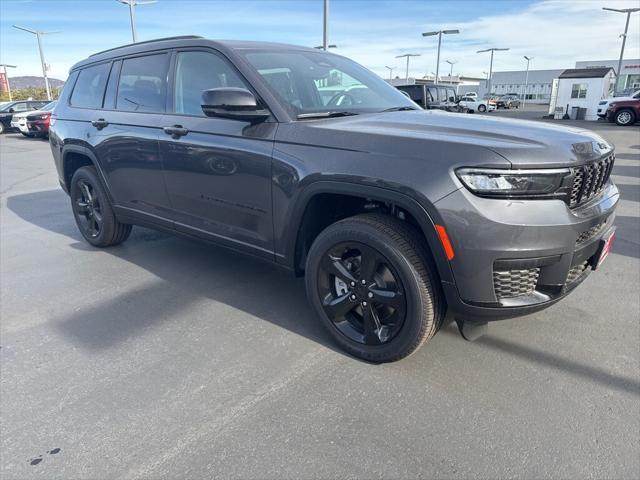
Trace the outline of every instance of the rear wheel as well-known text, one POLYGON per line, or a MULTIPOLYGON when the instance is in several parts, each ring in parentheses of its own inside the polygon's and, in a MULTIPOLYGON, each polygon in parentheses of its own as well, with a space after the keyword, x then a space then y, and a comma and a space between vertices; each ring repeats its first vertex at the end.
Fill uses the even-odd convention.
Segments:
POLYGON ((623 126, 627 126, 632 125, 636 122, 635 114, 632 110, 626 109, 622 109, 615 114, 615 121, 618 125, 623 126))
POLYGON ((4 133, 5 128, 3 123, 0 122, 0 134, 4 133))
POLYGON ((342 220, 328 227, 315 240, 308 255, 306 267, 306 281, 307 295, 331 335, 343 349, 360 358, 374 362, 386 362, 398 360, 411 354, 432 337, 440 326, 444 315, 444 306, 434 267, 422 246, 424 239, 413 227, 393 217, 379 214, 365 214, 342 220))
POLYGON ((72 208, 77 225, 85 240, 96 247, 106 247, 119 244, 127 239, 131 231, 131 225, 121 223, 116 218, 105 191, 94 167, 86 166, 78 169, 74 174, 71 181, 70 193, 72 208))

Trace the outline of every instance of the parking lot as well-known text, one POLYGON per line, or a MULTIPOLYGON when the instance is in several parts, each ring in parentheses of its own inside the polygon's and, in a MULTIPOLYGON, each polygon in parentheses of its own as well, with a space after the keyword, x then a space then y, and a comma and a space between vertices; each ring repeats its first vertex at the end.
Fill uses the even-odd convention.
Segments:
MULTIPOLYGON (((90 248, 77 231, 67 197, 59 187, 47 142, 6 133, 0 139, 1 238, 1 350, 2 478, 9 478, 309 478, 640 478, 640 129, 593 122, 561 122, 594 129, 618 148, 613 177, 623 194, 617 213, 617 241, 606 263, 564 301, 536 315, 490 324, 488 335, 473 343, 464 342, 451 322, 418 353, 394 364, 371 365, 347 356, 332 343, 307 304, 303 282, 270 265, 225 250, 137 227, 124 245, 104 250, 90 248)), ((495 116, 539 118, 540 112, 533 108, 490 113, 495 116)))

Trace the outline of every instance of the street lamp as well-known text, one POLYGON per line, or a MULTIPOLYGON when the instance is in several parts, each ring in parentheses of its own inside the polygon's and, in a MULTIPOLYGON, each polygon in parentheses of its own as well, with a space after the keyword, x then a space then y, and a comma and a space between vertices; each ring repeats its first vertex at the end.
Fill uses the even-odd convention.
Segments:
POLYGON ((322 49, 326 51, 327 49, 332 47, 328 44, 329 40, 328 37, 329 31, 328 33, 329 11, 329 0, 324 0, 323 9, 323 44, 322 49))
POLYGON ((630 18, 632 13, 640 11, 640 8, 617 9, 605 7, 603 7, 603 10, 615 12, 620 13, 626 13, 627 15, 625 29, 624 34, 620 35, 623 39, 621 49, 618 65, 617 77, 616 82, 616 86, 615 90, 618 91, 619 80, 618 80, 621 74, 622 63, 626 41, 630 18))
POLYGON ((7 72, 7 67, 12 68, 16 68, 16 66, 14 65, 4 64, 0 64, 1 67, 3 67, 5 79, 7 85, 7 89, 9 98, 9 101, 12 101, 12 97, 9 79, 7 72))
POLYGON ((137 35, 135 21, 135 7, 138 5, 146 5, 150 4, 157 3, 157 0, 117 0, 118 2, 123 4, 128 5, 130 13, 130 18, 132 35, 132 39, 133 43, 137 43, 137 35))
POLYGON ((528 79, 529 67, 530 61, 535 57, 530 57, 525 55, 524 58, 526 59, 527 63, 525 81, 524 91, 523 102, 523 109, 526 105, 526 101, 528 85, 528 79))
POLYGON ((389 70, 389 80, 392 80, 392 74, 393 70, 397 67, 384 66, 389 70))
POLYGON ((450 64, 450 68, 449 83, 453 82, 451 81, 452 77, 453 65, 457 63, 458 63, 458 61, 454 61, 446 60, 446 63, 450 64))
POLYGON ((48 79, 46 72, 48 68, 45 62, 41 39, 42 35, 58 33, 61 33, 57 31, 52 31, 48 32, 32 30, 21 26, 13 25, 13 27, 36 35, 37 39, 40 57, 47 95, 47 98, 50 102, 51 98, 51 92, 48 79))
POLYGON ((477 51, 477 53, 491 52, 490 68, 487 81, 488 83, 488 94, 491 94, 492 71, 494 54, 495 51, 506 51, 510 49, 508 48, 488 48, 490 49, 486 49, 477 51))
POLYGON ((415 57, 422 56, 419 54, 406 54, 402 55, 399 55, 394 58, 402 58, 406 57, 406 80, 408 84, 409 74, 409 63, 410 57, 415 57))
POLYGON ((438 83, 438 79, 440 59, 440 53, 442 34, 456 34, 460 33, 458 29, 452 29, 448 30, 444 30, 421 33, 423 37, 430 36, 438 35, 437 63, 436 68, 436 76, 435 83, 438 83))

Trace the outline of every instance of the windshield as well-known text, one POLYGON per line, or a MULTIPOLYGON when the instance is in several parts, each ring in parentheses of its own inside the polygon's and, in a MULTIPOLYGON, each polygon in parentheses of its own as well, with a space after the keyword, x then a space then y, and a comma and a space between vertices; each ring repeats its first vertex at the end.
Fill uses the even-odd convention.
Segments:
POLYGON ((263 78, 271 90, 294 117, 317 113, 344 111, 355 113, 377 112, 398 107, 405 107, 415 109, 420 108, 408 98, 375 74, 354 62, 342 57, 322 52, 267 50, 243 51, 244 56, 263 78))
POLYGON ((10 105, 14 103, 12 102, 0 102, 0 112, 3 111, 5 111, 9 106, 10 105))

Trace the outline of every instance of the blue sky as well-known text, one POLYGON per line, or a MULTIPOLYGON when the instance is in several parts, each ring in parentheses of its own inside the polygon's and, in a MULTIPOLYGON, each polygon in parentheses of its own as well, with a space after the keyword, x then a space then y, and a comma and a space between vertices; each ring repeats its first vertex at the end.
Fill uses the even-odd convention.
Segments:
MULTIPOLYGON (((447 58, 456 62, 454 72, 479 76, 488 70, 489 56, 475 51, 490 47, 510 47, 510 51, 497 54, 493 70, 515 70, 524 68, 523 55, 535 56, 532 68, 571 68, 577 60, 613 59, 619 56, 620 42, 618 35, 624 30, 624 15, 601 11, 601 6, 622 7, 640 6, 640 0, 476 0, 330 0, 330 42, 339 45, 335 52, 352 58, 382 75, 387 75, 386 65, 399 67, 394 73, 404 75, 404 62, 393 57, 405 53, 421 53, 411 64, 411 76, 419 76, 435 71, 437 38, 422 38, 420 32, 445 28, 460 28, 461 34, 443 37, 440 71, 448 72, 447 58)), ((58 30, 63 32, 43 37, 46 60, 51 65, 50 76, 65 79, 72 64, 94 52, 130 42, 128 7, 113 0, 0 0, 0 62, 19 65, 9 75, 41 75, 35 36, 11 27, 16 24, 39 30, 58 30)), ((155 4, 136 8, 139 40, 185 34, 197 34, 210 38, 265 40, 313 46, 322 44, 322 0, 160 0, 155 4)), ((640 58, 640 13, 631 23, 625 58, 640 58)))

